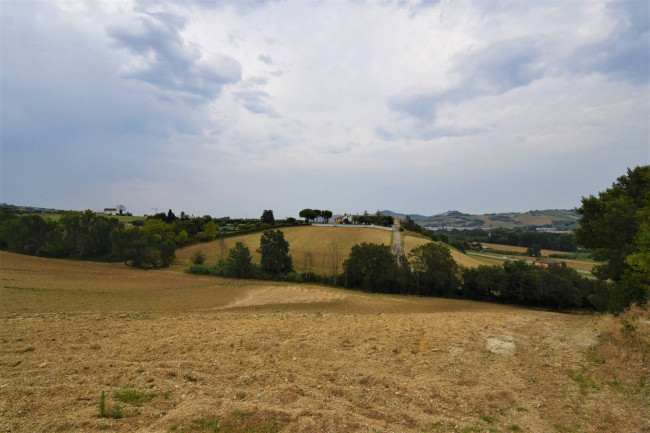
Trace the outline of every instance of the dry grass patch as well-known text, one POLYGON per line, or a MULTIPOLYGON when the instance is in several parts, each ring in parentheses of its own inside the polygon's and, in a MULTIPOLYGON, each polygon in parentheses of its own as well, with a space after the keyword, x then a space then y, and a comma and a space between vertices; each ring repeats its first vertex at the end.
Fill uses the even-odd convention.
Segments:
MULTIPOLYGON (((650 313, 647 306, 643 308, 634 305, 618 317, 607 316, 600 324, 599 329, 603 336, 598 343, 589 348, 587 353, 589 358, 594 364, 587 372, 596 376, 598 380, 611 386, 628 396, 634 396, 650 405, 650 371, 648 367, 650 360, 650 313)), ((586 383, 582 386, 594 388, 600 385, 593 379, 585 379, 586 383)))
MULTIPOLYGON (((285 414, 266 411, 248 411, 236 410, 221 417, 217 415, 207 417, 203 415, 194 424, 199 430, 212 433, 277 433, 281 431, 288 418, 285 414)), ((178 427, 172 431, 179 431, 178 427)), ((184 427, 179 430, 183 431, 184 427)))

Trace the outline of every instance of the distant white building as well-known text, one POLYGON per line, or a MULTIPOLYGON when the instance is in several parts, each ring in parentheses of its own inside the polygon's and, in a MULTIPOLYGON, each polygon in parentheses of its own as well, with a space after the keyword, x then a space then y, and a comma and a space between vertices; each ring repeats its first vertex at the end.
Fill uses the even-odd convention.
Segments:
POLYGON ((346 223, 352 223, 353 221, 353 216, 348 214, 346 214, 335 218, 335 224, 345 224, 347 219, 348 222, 346 223))
POLYGON ((118 212, 116 208, 104 208, 103 214, 106 215, 118 215, 118 212))

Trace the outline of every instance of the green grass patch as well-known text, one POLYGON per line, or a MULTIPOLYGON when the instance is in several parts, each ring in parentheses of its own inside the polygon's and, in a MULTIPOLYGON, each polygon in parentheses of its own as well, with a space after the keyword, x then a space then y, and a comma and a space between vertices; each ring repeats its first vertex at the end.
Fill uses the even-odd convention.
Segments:
POLYGON ((216 416, 208 417, 202 416, 198 423, 199 428, 204 432, 217 433, 277 433, 282 429, 286 416, 263 411, 257 412, 249 412, 236 410, 220 418, 216 416))
POLYGON ((552 426, 555 430, 561 433, 577 433, 581 431, 583 425, 576 423, 563 424, 557 423, 553 423, 552 426))
POLYGON ((106 416, 106 396, 105 391, 102 391, 100 397, 99 410, 100 408, 100 417, 105 418, 106 416))
POLYGON ((147 393, 135 388, 125 387, 118 390, 114 391, 113 397, 117 400, 126 403, 136 406, 139 406, 153 399, 157 395, 152 393, 147 393))
POLYGON ((479 417, 480 420, 483 421, 488 424, 493 424, 497 421, 499 421, 496 418, 491 416, 487 414, 480 414, 479 417))
POLYGON ((111 413, 111 418, 115 419, 119 419, 123 418, 123 412, 122 407, 118 404, 116 404, 113 408, 113 409, 111 413))
POLYGON ((580 387, 580 391, 583 395, 587 393, 589 389, 598 390, 602 389, 603 386, 595 381, 595 380, 583 375, 580 373, 575 371, 571 371, 570 375, 572 379, 578 383, 580 387))

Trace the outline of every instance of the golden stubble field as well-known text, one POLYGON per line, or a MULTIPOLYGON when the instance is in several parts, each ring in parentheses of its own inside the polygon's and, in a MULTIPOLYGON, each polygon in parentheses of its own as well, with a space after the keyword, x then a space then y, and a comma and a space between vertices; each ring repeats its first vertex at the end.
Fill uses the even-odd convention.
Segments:
MULTIPOLYGON (((647 378, 647 367, 630 354, 607 347, 614 363, 587 356, 589 347, 599 347, 600 335, 612 326, 613 320, 590 314, 563 314, 473 302, 366 294, 312 285, 286 285, 193 276, 171 271, 139 271, 118 265, 49 260, 0 252, 0 432, 198 432, 221 431, 280 432, 640 432, 649 431, 648 388, 640 379, 647 378), (105 417, 99 417, 102 390, 105 394, 105 417), (123 401, 127 391, 143 398, 123 401)), ((649 332, 644 320, 637 324, 637 332, 649 332)))
MULTIPOLYGON (((354 245, 364 242, 391 245, 392 231, 360 226, 328 227, 306 226, 279 228, 284 234, 285 238, 289 244, 294 267, 299 272, 311 272, 328 275, 343 272, 342 262, 348 258, 350 250, 354 245)), ((190 246, 177 251, 177 264, 183 266, 189 266, 192 255, 199 250, 205 253, 207 257, 207 263, 212 264, 226 258, 230 249, 234 247, 236 242, 242 242, 250 249, 253 262, 260 263, 260 254, 256 252, 260 245, 261 232, 239 236, 228 236, 215 241, 190 246)))

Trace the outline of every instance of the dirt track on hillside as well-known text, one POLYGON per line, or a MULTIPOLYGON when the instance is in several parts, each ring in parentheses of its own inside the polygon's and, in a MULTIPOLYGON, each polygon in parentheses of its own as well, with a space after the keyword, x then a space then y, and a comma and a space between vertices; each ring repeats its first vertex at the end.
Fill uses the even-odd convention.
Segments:
POLYGON ((586 389, 578 378, 589 377, 594 366, 585 358, 585 349, 596 342, 600 318, 590 314, 562 314, 472 302, 372 295, 316 286, 259 284, 154 271, 142 272, 111 265, 46 261, 1 253, 2 303, 0 307, 0 432, 80 431, 151 432, 210 431, 206 418, 226 420, 246 414, 263 426, 277 426, 265 431, 306 432, 431 432, 458 431, 601 432, 646 431, 650 421, 647 404, 604 382, 586 389), (151 394, 152 399, 139 405, 118 402, 112 392, 129 387, 151 394), (120 419, 98 417, 101 391, 107 392, 107 413, 120 403, 124 416, 120 419))

